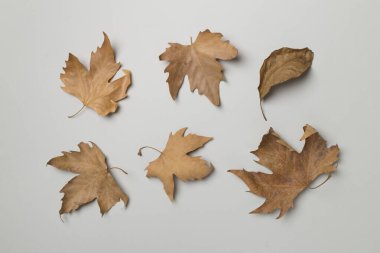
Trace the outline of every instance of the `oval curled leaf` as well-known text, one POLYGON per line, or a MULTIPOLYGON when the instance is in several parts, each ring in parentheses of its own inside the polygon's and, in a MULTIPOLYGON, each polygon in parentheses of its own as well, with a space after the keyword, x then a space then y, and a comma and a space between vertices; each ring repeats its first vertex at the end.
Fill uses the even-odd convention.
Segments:
POLYGON ((273 86, 283 83, 287 81, 298 77, 302 75, 305 71, 309 69, 311 65, 313 60, 314 54, 309 48, 297 49, 288 48, 284 47, 284 48, 279 49, 272 52, 269 57, 265 59, 262 66, 260 70, 260 83, 258 88, 260 96, 261 103, 270 91, 273 86))

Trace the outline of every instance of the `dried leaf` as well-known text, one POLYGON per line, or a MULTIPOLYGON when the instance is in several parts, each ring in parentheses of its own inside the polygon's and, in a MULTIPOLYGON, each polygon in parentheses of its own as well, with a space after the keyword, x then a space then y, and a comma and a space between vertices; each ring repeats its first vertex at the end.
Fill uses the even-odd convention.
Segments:
POLYGON ((83 103, 83 107, 89 107, 96 111, 100 115, 105 116, 116 111, 118 106, 116 102, 127 97, 127 90, 131 83, 131 73, 127 70, 123 70, 125 75, 114 81, 110 82, 110 81, 121 67, 121 64, 115 62, 115 55, 108 36, 104 32, 104 41, 101 47, 97 48, 96 52, 91 52, 90 68, 88 71, 77 58, 77 57, 70 53, 64 69, 64 73, 60 75, 60 78, 64 84, 62 88, 64 91, 78 98, 83 103))
POLYGON ((190 88, 192 92, 197 88, 200 95, 205 94, 213 104, 218 106, 220 105, 219 88, 220 81, 224 80, 223 70, 221 65, 217 60, 230 60, 236 57, 238 52, 236 48, 227 41, 223 41, 220 39, 224 36, 220 33, 212 33, 208 29, 199 33, 195 42, 190 45, 183 45, 176 43, 169 43, 170 47, 162 54, 158 57, 161 60, 169 61, 171 63, 165 68, 165 73, 169 71, 169 76, 167 80, 171 96, 175 100, 182 85, 185 75, 189 77, 190 88))
POLYGON ((241 178, 249 188, 250 192, 266 198, 265 202, 251 213, 270 213, 280 208, 279 218, 286 214, 289 208, 293 208, 293 200, 319 176, 326 173, 330 174, 336 170, 336 164, 338 160, 339 153, 339 149, 337 145, 327 148, 326 142, 312 126, 306 125, 304 128, 304 133, 305 144, 301 153, 299 153, 290 148, 271 128, 268 134, 264 135, 258 149, 251 152, 259 158, 258 163, 270 169, 274 173, 270 174, 259 172, 249 172, 245 170, 231 170, 229 171, 241 178))
POLYGON ((82 142, 78 144, 80 151, 62 152, 64 156, 59 156, 51 159, 46 163, 59 169, 79 174, 71 180, 59 191, 65 195, 62 199, 62 205, 59 213, 61 214, 73 212, 82 206, 96 199, 100 208, 100 211, 102 215, 109 211, 116 203, 122 200, 126 206, 128 202, 128 197, 118 185, 110 172, 110 170, 107 166, 105 156, 96 144, 92 143, 92 147, 88 144, 82 142))
MULTIPOLYGON (((178 177, 181 181, 198 180, 206 177, 213 171, 213 166, 199 157, 194 157, 187 155, 190 153, 204 146, 208 142, 213 138, 209 137, 200 136, 193 134, 184 135, 187 128, 182 128, 175 133, 174 135, 171 133, 165 148, 162 152, 154 148, 156 151, 160 152, 160 156, 155 160, 151 162, 147 168, 147 177, 157 177, 162 181, 165 191, 170 199, 173 200, 175 188, 174 176, 178 177)), ((147 146, 140 149, 138 154, 141 156, 141 150, 144 148, 151 148, 147 146)))
MULTIPOLYGON (((308 48, 300 49, 293 49, 284 47, 278 50, 273 51, 267 59, 265 59, 260 71, 260 84, 258 88, 260 96, 260 100, 262 101, 270 91, 273 86, 283 83, 287 81, 298 77, 302 75, 305 71, 309 69, 312 63, 314 55, 312 51, 308 48)), ((265 118, 264 112, 263 114, 264 118, 265 118)))

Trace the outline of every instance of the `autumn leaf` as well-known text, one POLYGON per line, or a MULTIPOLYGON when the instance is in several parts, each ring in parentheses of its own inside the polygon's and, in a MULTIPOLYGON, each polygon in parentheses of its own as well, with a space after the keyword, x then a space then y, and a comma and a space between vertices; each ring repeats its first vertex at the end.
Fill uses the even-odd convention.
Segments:
POLYGON ((50 159, 47 164, 62 170, 80 174, 72 179, 59 191, 64 194, 60 211, 59 210, 60 215, 73 212, 85 204, 97 199, 101 214, 103 215, 109 211, 116 203, 122 200, 126 206, 128 202, 128 197, 118 185, 110 172, 111 168, 107 167, 105 156, 96 144, 92 143, 92 147, 88 144, 82 142, 78 144, 80 151, 62 152, 63 155, 50 159))
POLYGON ((160 156, 155 160, 151 162, 147 168, 147 177, 157 177, 162 181, 166 193, 171 200, 174 200, 175 184, 174 177, 176 177, 183 181, 196 180, 202 179, 208 176, 213 171, 213 166, 199 157, 193 157, 188 154, 204 146, 208 142, 213 138, 209 137, 200 136, 193 134, 184 135, 187 128, 182 128, 175 133, 174 135, 171 133, 165 148, 162 152, 160 150, 147 146, 140 148, 138 155, 142 155, 141 151, 145 148, 151 148, 161 153, 160 156))
POLYGON ((220 82, 224 80, 223 69, 218 60, 230 60, 236 57, 238 53, 237 49, 227 41, 223 41, 220 39, 224 36, 220 33, 212 33, 208 29, 199 33, 195 42, 190 45, 183 45, 176 43, 169 43, 170 47, 162 54, 159 57, 160 60, 170 61, 169 65, 166 67, 165 72, 170 72, 167 80, 171 96, 175 100, 182 85, 185 76, 188 75, 190 86, 192 92, 197 88, 200 95, 205 94, 212 103, 218 106, 220 105, 219 86, 220 82))
MULTIPOLYGON (((312 63, 314 55, 310 49, 306 48, 300 49, 294 49, 285 47, 278 50, 273 51, 267 59, 265 59, 260 71, 260 83, 258 88, 260 96, 260 100, 261 104, 264 99, 270 91, 272 87, 278 85, 287 81, 298 77, 302 75, 305 71, 309 69, 312 63)), ((266 118, 263 112, 264 117, 266 121, 266 118)))
MULTIPOLYGON (((112 81, 111 80, 120 68, 121 64, 115 62, 115 55, 108 36, 104 33, 104 41, 101 47, 97 48, 96 52, 91 52, 90 68, 89 70, 79 61, 77 57, 70 53, 64 69, 63 67, 64 73, 60 74, 60 78, 65 85, 61 87, 64 91, 78 98, 83 104, 83 106, 80 111, 85 107, 89 107, 96 111, 100 116, 105 116, 116 111, 118 106, 116 102, 127 97, 127 90, 131 83, 131 73, 127 70, 123 70, 124 76, 116 80, 112 81)), ((74 117, 77 113, 72 116, 69 117, 74 117)))
POLYGON ((240 178, 248 187, 250 192, 262 197, 266 198, 265 202, 251 213, 270 213, 280 208, 279 218, 286 214, 291 207, 292 209, 294 199, 303 191, 318 177, 323 174, 329 174, 335 171, 339 153, 339 149, 337 145, 327 148, 326 142, 315 129, 308 125, 304 126, 304 134, 301 140, 305 140, 305 144, 301 153, 297 152, 293 149, 274 132, 272 128, 263 137, 258 149, 251 152, 259 158, 257 163, 270 169, 274 173, 270 174, 259 172, 249 172, 245 170, 229 170, 234 174, 240 178))

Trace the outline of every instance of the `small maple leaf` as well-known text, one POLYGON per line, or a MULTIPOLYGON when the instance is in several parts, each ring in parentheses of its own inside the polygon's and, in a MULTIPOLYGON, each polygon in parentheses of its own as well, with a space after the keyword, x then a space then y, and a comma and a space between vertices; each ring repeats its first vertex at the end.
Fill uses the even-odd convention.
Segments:
POLYGON ((110 172, 110 170, 107 166, 105 156, 96 144, 92 143, 92 147, 88 144, 82 142, 78 144, 80 151, 62 152, 64 156, 60 156, 50 159, 47 164, 55 167, 59 169, 79 174, 79 175, 70 180, 61 190, 60 192, 64 194, 60 211, 59 210, 60 215, 72 212, 84 205, 97 199, 101 214, 103 215, 109 211, 116 203, 122 200, 126 206, 128 202, 128 197, 118 185, 110 172))
MULTIPOLYGON (((272 52, 269 57, 265 59, 262 66, 260 70, 260 83, 258 88, 260 96, 260 102, 262 107, 262 102, 272 88, 272 87, 280 84, 292 79, 299 77, 309 69, 311 65, 313 60, 314 54, 310 49, 306 48, 300 49, 296 49, 288 48, 284 47, 284 48, 279 49, 272 52)), ((263 112, 264 117, 266 121, 266 118, 263 112)))
POLYGON ((175 188, 174 176, 178 177, 181 181, 198 180, 206 177, 213 171, 213 166, 199 157, 193 157, 188 155, 189 153, 202 147, 213 138, 209 137, 200 136, 193 134, 184 135, 187 128, 182 128, 175 133, 174 135, 171 133, 165 148, 162 152, 154 148, 147 146, 140 148, 138 155, 142 155, 141 151, 145 148, 151 148, 161 153, 160 156, 155 160, 149 163, 147 170, 147 177, 157 177, 162 181, 166 193, 171 200, 173 200, 175 188))
POLYGON ((70 53, 65 67, 63 68, 64 72, 60 76, 60 78, 65 85, 61 87, 64 91, 78 98, 83 104, 82 110, 85 107, 89 107, 96 111, 100 116, 105 116, 116 111, 118 105, 116 102, 127 97, 126 93, 131 83, 131 73, 127 70, 122 71, 126 74, 118 79, 111 82, 110 81, 121 67, 121 64, 115 62, 115 55, 108 36, 104 32, 104 41, 101 47, 97 48, 96 52, 91 52, 90 68, 89 70, 79 61, 77 57, 70 53))
POLYGON ((183 45, 176 43, 169 43, 170 47, 158 57, 161 60, 169 61, 171 63, 165 68, 165 73, 170 72, 167 80, 171 96, 175 100, 182 85, 185 75, 189 77, 190 88, 192 92, 197 88, 200 95, 205 94, 212 103, 218 106, 220 105, 219 88, 220 81, 224 80, 223 70, 221 65, 217 59, 224 60, 230 60, 236 57, 238 53, 237 49, 227 41, 223 41, 220 39, 224 36, 220 33, 211 33, 208 29, 199 33, 195 42, 190 45, 183 45))
POLYGON ((264 203, 258 208, 251 213, 270 213, 280 208, 279 218, 286 214, 288 209, 292 208, 294 199, 303 191, 319 176, 326 173, 330 174, 336 170, 336 164, 338 160, 339 153, 339 149, 337 145, 327 148, 326 142, 315 129, 308 125, 304 126, 304 134, 301 140, 305 140, 305 144, 301 153, 299 153, 294 150, 274 132, 272 128, 263 137, 258 149, 251 152, 259 158, 258 163, 270 169, 274 174, 268 174, 260 172, 249 172, 245 170, 229 170, 234 174, 243 180, 244 183, 249 187, 249 191, 266 199, 264 203))

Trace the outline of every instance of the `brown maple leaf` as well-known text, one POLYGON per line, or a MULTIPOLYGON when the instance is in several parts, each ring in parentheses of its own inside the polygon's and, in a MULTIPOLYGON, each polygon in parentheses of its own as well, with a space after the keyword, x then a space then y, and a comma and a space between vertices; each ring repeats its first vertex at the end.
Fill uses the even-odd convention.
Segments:
MULTIPOLYGON (((265 97, 269 93, 273 86, 278 85, 287 81, 298 77, 302 75, 305 71, 309 69, 312 63, 314 55, 310 49, 306 48, 300 49, 294 49, 285 47, 280 49, 273 51, 268 58, 266 58, 260 70, 260 83, 258 88, 260 96, 260 100, 261 104, 265 97)), ((266 121, 266 118, 263 112, 264 117, 266 121)), ((261 107, 262 110, 262 104, 261 107)))
POLYGON ((224 36, 220 33, 211 33, 208 29, 199 33, 195 42, 190 45, 183 45, 176 43, 169 43, 170 47, 158 57, 161 60, 169 61, 171 63, 165 68, 165 73, 170 72, 167 80, 171 96, 175 100, 182 85, 185 76, 188 75, 190 86, 192 92, 197 88, 200 95, 205 94, 212 103, 218 106, 220 105, 219 87, 220 81, 224 80, 223 70, 221 65, 218 60, 230 60, 236 57, 238 53, 237 49, 227 41, 223 41, 220 39, 224 36))
POLYGON ((126 206, 128 202, 128 197, 118 185, 110 172, 110 168, 107 167, 105 156, 96 144, 92 143, 92 147, 88 144, 82 142, 78 144, 80 151, 62 152, 64 156, 60 156, 50 159, 47 164, 55 167, 59 169, 79 174, 79 175, 70 180, 61 190, 60 192, 64 194, 60 211, 59 210, 60 215, 72 212, 84 205, 97 199, 101 214, 103 215, 107 212, 118 202, 122 200, 126 206))
POLYGON ((174 198, 175 185, 174 176, 183 181, 196 180, 202 179, 208 176, 212 172, 213 168, 212 164, 209 164, 200 157, 194 157, 187 155, 190 153, 204 146, 208 142, 213 138, 209 137, 200 136, 193 134, 184 135, 187 128, 182 128, 175 133, 174 135, 171 133, 165 148, 162 152, 154 148, 147 146, 140 148, 138 155, 142 155, 141 151, 145 148, 151 148, 161 153, 160 156, 155 160, 149 163, 147 170, 147 177, 157 177, 162 181, 165 191, 170 199, 173 200, 174 198))
POLYGON ((339 153, 339 149, 337 145, 327 148, 325 140, 311 126, 307 125, 304 128, 304 134, 301 140, 305 140, 305 144, 301 153, 296 152, 271 129, 268 134, 264 135, 258 149, 251 152, 259 158, 258 163, 270 169, 274 173, 270 174, 259 172, 249 172, 245 170, 229 170, 243 180, 245 184, 249 187, 249 191, 266 199, 264 203, 258 208, 251 213, 270 213, 280 208, 279 218, 286 214, 289 208, 293 208, 293 200, 319 176, 326 173, 330 174, 335 171, 339 153))
MULTIPOLYGON (((77 57, 70 53, 64 69, 64 73, 60 74, 60 78, 65 85, 61 87, 64 91, 78 98, 83 104, 83 106, 80 111, 85 107, 89 107, 96 111, 100 115, 105 116, 116 111, 118 106, 116 102, 126 97, 127 97, 127 90, 131 83, 131 73, 127 70, 123 70, 125 75, 114 81, 110 82, 121 66, 121 64, 115 62, 115 55, 108 36, 104 32, 104 41, 101 47, 97 48, 96 52, 91 52, 90 68, 89 70, 79 61, 77 57)), ((72 116, 69 117, 74 117, 77 113, 72 116)))

